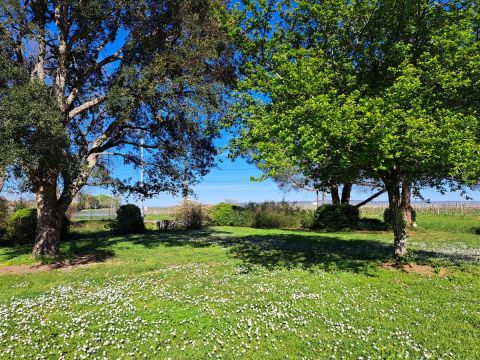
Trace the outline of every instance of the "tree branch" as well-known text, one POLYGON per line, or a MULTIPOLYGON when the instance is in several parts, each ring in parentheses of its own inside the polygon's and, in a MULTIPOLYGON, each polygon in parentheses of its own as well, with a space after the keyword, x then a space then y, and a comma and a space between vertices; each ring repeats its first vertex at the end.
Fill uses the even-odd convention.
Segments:
POLYGON ((68 118, 71 119, 89 109, 105 101, 107 97, 105 96, 100 96, 86 102, 70 111, 68 114, 68 118))
POLYGON ((81 89, 86 82, 92 74, 99 70, 103 67, 111 63, 122 59, 121 53, 122 49, 113 54, 96 63, 87 69, 74 86, 74 87, 68 96, 66 100, 66 104, 67 108, 70 107, 77 97, 81 89))
POLYGON ((371 196, 365 200, 354 206, 357 208, 359 208, 364 205, 368 203, 379 196, 385 193, 386 191, 387 190, 383 189, 382 190, 371 196))

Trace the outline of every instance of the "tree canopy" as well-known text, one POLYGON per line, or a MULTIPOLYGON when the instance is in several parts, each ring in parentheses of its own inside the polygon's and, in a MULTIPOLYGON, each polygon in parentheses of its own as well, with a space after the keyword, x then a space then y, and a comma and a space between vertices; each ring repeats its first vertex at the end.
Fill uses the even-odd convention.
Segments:
POLYGON ((240 99, 234 118, 240 135, 232 144, 239 154, 246 155, 270 176, 275 176, 279 169, 294 166, 307 176, 325 181, 353 182, 359 176, 382 181, 388 193, 394 226, 395 254, 399 258, 406 254, 406 237, 404 219, 400 209, 402 185, 433 185, 439 187, 478 182, 480 166, 478 87, 478 11, 469 2, 447 1, 440 4, 429 1, 403 1, 349 2, 331 0, 327 1, 263 2, 244 1, 244 6, 236 12, 240 30, 237 35, 239 43, 244 43, 240 99))
POLYGON ((193 183, 208 172, 216 153, 213 141, 218 134, 217 125, 225 110, 227 89, 233 84, 230 44, 225 29, 226 8, 222 0, 195 1, 143 0, 133 2, 120 0, 42 0, 32 1, 14 0, 0 2, 0 166, 12 170, 16 176, 23 177, 36 195, 39 218, 35 254, 54 255, 58 253, 58 234, 60 217, 83 186, 89 183, 108 185, 119 191, 133 192, 148 196, 165 191, 177 193, 187 175, 189 183, 193 183), (118 162, 145 169, 145 181, 134 180, 120 176, 106 159, 107 154, 118 162), (140 155, 141 147, 146 153, 143 161, 140 155), (184 171, 187 153, 188 171, 184 171))

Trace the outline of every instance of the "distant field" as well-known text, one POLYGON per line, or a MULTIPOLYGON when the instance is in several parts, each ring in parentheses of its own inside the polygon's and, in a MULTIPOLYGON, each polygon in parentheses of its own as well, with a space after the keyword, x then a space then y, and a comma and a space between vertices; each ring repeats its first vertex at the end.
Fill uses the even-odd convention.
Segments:
POLYGON ((80 259, 85 263, 48 271, 34 271, 29 247, 0 248, 0 358, 140 358, 203 359, 207 358, 290 359, 479 359, 480 316, 480 216, 436 215, 420 212, 418 220, 419 228, 411 233, 411 263, 433 265, 434 273, 428 276, 385 269, 378 266, 391 257, 391 233, 366 230, 347 233, 326 233, 222 227, 193 232, 175 231, 165 233, 150 231, 143 235, 113 238, 100 221, 74 223, 74 239, 61 245, 63 256, 73 264, 80 259))

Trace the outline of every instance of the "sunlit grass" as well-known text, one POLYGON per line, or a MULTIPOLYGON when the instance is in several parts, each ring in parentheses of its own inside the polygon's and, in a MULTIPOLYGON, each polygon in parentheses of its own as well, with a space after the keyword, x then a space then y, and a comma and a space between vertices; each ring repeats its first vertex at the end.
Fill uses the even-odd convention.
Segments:
MULTIPOLYGON (((244 358, 261 359, 296 358, 319 359, 332 357, 350 359, 444 358, 473 359, 478 358, 480 331, 480 236, 470 230, 480 223, 474 215, 454 218, 421 213, 418 220, 419 228, 411 233, 412 260, 447 268, 447 277, 436 275, 429 277, 380 269, 377 265, 390 258, 392 237, 389 232, 364 230, 350 233, 317 233, 305 231, 263 230, 224 227, 191 232, 174 231, 166 233, 151 231, 143 235, 112 237, 102 222, 76 224, 73 240, 62 245, 63 257, 70 258, 95 253, 104 255, 104 261, 68 270, 57 270, 19 275, 0 275, 0 358, 108 358, 244 358)), ((27 248, 0 248, 0 265, 34 264, 27 248)))

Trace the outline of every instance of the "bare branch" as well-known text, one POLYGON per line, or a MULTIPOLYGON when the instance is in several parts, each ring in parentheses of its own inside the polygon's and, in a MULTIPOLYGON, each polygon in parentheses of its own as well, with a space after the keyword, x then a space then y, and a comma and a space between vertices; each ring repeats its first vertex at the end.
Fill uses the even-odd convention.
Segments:
POLYGON ((97 63, 84 72, 84 74, 75 85, 75 86, 71 92, 68 96, 66 100, 66 107, 70 107, 77 97, 81 89, 88 79, 94 72, 99 70, 106 65, 111 63, 122 59, 119 52, 107 57, 101 61, 97 63))
POLYGON ((67 118, 71 119, 89 109, 99 104, 100 104, 106 100, 106 96, 100 96, 86 102, 70 111, 67 118))

